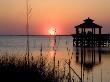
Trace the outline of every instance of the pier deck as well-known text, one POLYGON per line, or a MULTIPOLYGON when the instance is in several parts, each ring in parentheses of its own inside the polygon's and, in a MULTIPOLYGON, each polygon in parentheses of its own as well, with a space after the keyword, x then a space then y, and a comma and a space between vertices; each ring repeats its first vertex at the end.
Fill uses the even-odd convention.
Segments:
POLYGON ((96 34, 88 35, 78 34, 74 34, 72 35, 73 39, 73 45, 76 46, 90 46, 88 47, 97 46, 98 48, 98 46, 102 47, 100 46, 105 47, 109 47, 110 45, 110 34, 96 34))

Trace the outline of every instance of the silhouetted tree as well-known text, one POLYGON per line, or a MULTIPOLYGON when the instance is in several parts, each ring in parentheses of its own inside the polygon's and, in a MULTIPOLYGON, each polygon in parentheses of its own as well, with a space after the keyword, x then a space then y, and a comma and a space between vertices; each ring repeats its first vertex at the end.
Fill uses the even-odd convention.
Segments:
POLYGON ((30 19, 32 9, 30 3, 29 5, 29 0, 26 0, 26 33, 27 37, 26 46, 26 55, 28 65, 29 63, 29 57, 30 53, 29 42, 29 17, 30 19))

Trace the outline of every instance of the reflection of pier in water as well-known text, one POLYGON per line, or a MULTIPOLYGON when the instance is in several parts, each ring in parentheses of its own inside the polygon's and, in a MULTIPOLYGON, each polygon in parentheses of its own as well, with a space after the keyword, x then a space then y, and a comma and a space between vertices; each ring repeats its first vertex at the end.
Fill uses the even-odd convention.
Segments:
MULTIPOLYGON (((81 69, 81 82, 85 82, 85 72, 88 71, 86 72, 92 71, 94 67, 101 64, 101 53, 100 52, 101 48, 98 48, 98 52, 96 55, 96 51, 95 47, 88 48, 82 47, 76 47, 76 63, 80 65, 81 69)), ((88 78, 87 81, 88 82, 88 78)))
MULTIPOLYGON (((87 82, 85 81, 90 82, 94 82, 89 80, 91 79, 89 79, 88 80, 88 75, 92 73, 93 73, 93 72, 96 66, 97 67, 101 65, 103 61, 102 60, 102 55, 109 55, 110 54, 110 50, 105 49, 107 48, 99 47, 76 47, 76 64, 80 65, 81 69, 81 78, 82 82, 87 82)), ((99 77, 103 77, 101 76, 103 75, 100 69, 100 73, 99 77)), ((94 79, 91 75, 91 77, 89 77, 90 78, 93 80, 94 79)), ((101 79, 102 81, 102 78, 101 79)))
POLYGON ((76 32, 77 33, 72 35, 73 37, 73 45, 76 46, 109 46, 110 44, 110 34, 103 34, 101 33, 102 29, 102 26, 98 25, 93 22, 95 20, 93 20, 89 18, 83 21, 85 22, 77 26, 75 26, 76 32))
POLYGON ((94 66, 101 64, 101 48, 97 48, 97 49, 93 47, 94 48, 86 48, 82 47, 84 48, 80 47, 82 48, 76 48, 76 62, 77 64, 81 64, 81 65, 84 69, 85 70, 92 70, 94 66), (97 51, 98 51, 98 52, 97 53, 97 51))

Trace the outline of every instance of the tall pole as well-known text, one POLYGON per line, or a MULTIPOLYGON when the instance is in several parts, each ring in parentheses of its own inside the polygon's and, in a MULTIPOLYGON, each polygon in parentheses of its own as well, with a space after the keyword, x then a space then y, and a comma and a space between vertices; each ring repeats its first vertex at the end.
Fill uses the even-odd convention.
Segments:
POLYGON ((30 18, 32 8, 31 8, 29 4, 29 0, 26 0, 26 32, 27 38, 26 45, 26 49, 27 61, 28 65, 29 63, 29 57, 30 53, 29 42, 29 16, 30 18))
MULTIPOLYGON (((53 47, 54 53, 54 60, 53 58, 54 62, 54 68, 53 73, 54 71, 53 75, 54 73, 54 79, 55 77, 55 70, 56 64, 55 66, 56 61, 55 63, 56 59, 55 56, 56 58, 56 28, 54 28, 54 33, 55 31, 53 38, 54 36, 54 49, 53 47)), ((55 80, 53 81, 55 82, 55 80)))
MULTIPOLYGON (((83 81, 83 57, 85 56, 83 56, 85 52, 83 52, 84 50, 82 46, 81 48, 81 82, 83 81)), ((85 46, 84 45, 84 47, 85 47, 85 46)))

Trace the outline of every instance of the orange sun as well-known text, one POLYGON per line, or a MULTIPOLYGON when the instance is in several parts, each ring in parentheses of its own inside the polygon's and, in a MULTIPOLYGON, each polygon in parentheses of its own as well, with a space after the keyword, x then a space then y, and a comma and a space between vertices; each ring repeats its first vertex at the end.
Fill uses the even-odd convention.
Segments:
POLYGON ((49 30, 49 35, 55 35, 56 31, 57 30, 53 27, 49 28, 48 32, 49 30))

